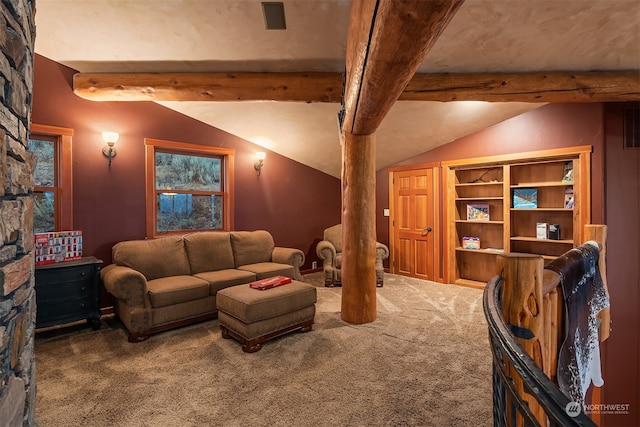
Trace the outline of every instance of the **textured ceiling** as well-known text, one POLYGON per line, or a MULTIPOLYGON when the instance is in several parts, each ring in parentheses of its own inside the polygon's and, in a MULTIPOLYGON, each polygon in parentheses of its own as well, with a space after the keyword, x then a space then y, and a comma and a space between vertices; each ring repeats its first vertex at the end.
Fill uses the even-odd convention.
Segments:
MULTIPOLYGON (((344 71, 347 33, 351 1, 284 0, 287 30, 265 30, 260 0, 38 0, 36 16, 36 53, 83 72, 207 72, 230 71, 344 71)), ((640 0, 537 0, 533 1, 505 0, 467 0, 419 67, 419 72, 444 72, 640 70, 640 0)), ((265 102, 161 102, 167 107, 238 136, 336 177, 340 176, 341 160, 337 122, 338 104, 265 102)), ((525 103, 435 102, 402 101, 396 103, 376 133, 378 170, 539 106, 525 103)))

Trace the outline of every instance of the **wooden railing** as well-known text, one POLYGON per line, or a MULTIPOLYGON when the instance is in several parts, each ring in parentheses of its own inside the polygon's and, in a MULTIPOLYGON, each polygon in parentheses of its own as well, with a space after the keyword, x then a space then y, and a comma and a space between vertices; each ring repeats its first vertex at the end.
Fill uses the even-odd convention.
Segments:
MULTIPOLYGON (((563 339, 564 317, 565 310, 559 273, 545 269, 542 256, 512 253, 499 255, 497 265, 498 275, 492 278, 485 289, 484 298, 484 308, 489 330, 489 335, 493 356, 494 426, 595 426, 599 420, 590 419, 583 411, 572 411, 567 409, 573 403, 558 387, 557 378, 558 356, 563 339)), ((585 241, 596 241, 600 249, 599 267, 606 293, 606 225, 586 225, 585 230, 585 241)), ((609 337, 609 309, 604 309, 598 316, 600 320, 599 337, 601 341, 609 337)), ((592 403, 599 403, 599 391, 594 388, 591 395, 592 403)))

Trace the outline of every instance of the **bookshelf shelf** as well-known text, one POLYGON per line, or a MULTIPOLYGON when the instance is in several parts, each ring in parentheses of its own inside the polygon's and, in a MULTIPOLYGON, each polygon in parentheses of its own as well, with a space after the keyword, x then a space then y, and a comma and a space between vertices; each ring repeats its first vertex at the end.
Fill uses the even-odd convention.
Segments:
POLYGON ((539 239, 535 237, 519 236, 514 236, 509 239, 512 241, 518 241, 535 242, 549 244, 549 243, 554 244, 569 244, 573 245, 574 241, 573 240, 563 239, 558 240, 550 239, 539 239))
POLYGON ((497 255, 506 252, 515 252, 539 254, 547 261, 561 255, 582 240, 582 230, 590 221, 590 145, 569 148, 526 153, 519 155, 498 156, 443 162, 447 190, 446 211, 447 225, 445 247, 449 283, 481 287, 496 274, 495 264, 497 255), (560 240, 536 238, 536 228, 538 223, 558 225, 560 232, 560 240), (467 220, 468 205, 488 206, 489 220, 467 220), (477 237, 480 241, 480 249, 466 249, 462 247, 462 237, 477 237), (533 207, 521 208, 514 207, 514 196, 517 192, 518 197, 527 196, 533 207), (569 174, 572 181, 563 180, 569 174))

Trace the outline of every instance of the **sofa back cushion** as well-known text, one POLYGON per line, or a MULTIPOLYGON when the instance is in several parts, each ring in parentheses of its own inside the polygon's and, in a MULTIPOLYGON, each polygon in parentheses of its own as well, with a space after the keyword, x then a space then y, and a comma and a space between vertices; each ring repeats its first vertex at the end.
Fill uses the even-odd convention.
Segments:
POLYGON ((255 231, 239 231, 231 232, 231 242, 233 251, 235 266, 237 267, 245 265, 271 261, 272 253, 275 246, 274 241, 270 233, 264 230, 259 230, 255 231))
POLYGON ((155 239, 126 241, 120 242, 113 246, 112 251, 113 262, 118 265, 129 267, 140 272, 145 276, 147 280, 151 280, 164 277, 190 274, 189 265, 185 251, 182 236, 171 236, 155 239))
POLYGON ((324 230, 324 239, 332 243, 338 253, 342 252, 342 228, 341 223, 337 225, 333 226, 324 230))
POLYGON ((184 236, 185 247, 191 270, 191 274, 196 274, 204 272, 235 268, 229 232, 197 232, 184 236))

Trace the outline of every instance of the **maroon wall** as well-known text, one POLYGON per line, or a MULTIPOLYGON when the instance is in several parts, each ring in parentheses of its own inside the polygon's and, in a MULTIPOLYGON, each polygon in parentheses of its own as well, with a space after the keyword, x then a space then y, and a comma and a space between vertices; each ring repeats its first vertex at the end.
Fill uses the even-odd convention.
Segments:
POLYGON ((118 241, 145 238, 145 187, 144 138, 149 138, 230 148, 235 149, 235 206, 234 229, 239 230, 265 229, 271 232, 277 246, 295 247, 305 251, 307 258, 304 268, 310 268, 311 261, 316 259, 315 246, 325 228, 340 222, 341 191, 338 179, 269 151, 260 178, 253 167, 255 152, 266 150, 247 141, 151 102, 93 102, 77 97, 72 90, 72 76, 77 72, 41 56, 35 55, 32 123, 72 128, 74 132, 73 141, 73 182, 74 228, 82 230, 84 238, 83 254, 98 256, 107 264, 111 262, 111 246, 118 241), (103 144, 100 132, 110 130, 120 133, 120 139, 116 145, 117 154, 110 169, 101 151, 103 144))
POLYGON ((640 149, 623 149, 623 107, 630 104, 607 104, 605 108, 606 174, 606 223, 608 227, 607 274, 611 305, 612 332, 610 337, 604 344, 604 371, 603 404, 629 404, 629 414, 611 414, 603 416, 604 426, 640 426, 640 317, 638 313, 640 306, 640 225, 638 219, 640 215, 640 149))

